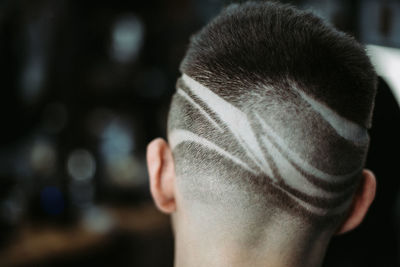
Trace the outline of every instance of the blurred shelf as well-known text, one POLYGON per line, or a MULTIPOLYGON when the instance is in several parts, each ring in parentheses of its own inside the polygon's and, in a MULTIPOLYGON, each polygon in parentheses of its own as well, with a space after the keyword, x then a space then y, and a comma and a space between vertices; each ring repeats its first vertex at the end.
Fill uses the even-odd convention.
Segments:
POLYGON ((98 231, 91 229, 82 221, 76 225, 69 228, 45 227, 26 225, 21 226, 12 242, 0 252, 0 266, 4 267, 25 266, 37 266, 35 263, 43 262, 49 259, 60 257, 68 257, 86 250, 94 249, 106 245, 112 239, 113 235, 116 231, 131 234, 157 237, 158 234, 168 232, 170 228, 169 218, 157 211, 153 204, 148 203, 137 207, 102 207, 105 212, 109 215, 113 222, 111 227, 105 231, 98 231))

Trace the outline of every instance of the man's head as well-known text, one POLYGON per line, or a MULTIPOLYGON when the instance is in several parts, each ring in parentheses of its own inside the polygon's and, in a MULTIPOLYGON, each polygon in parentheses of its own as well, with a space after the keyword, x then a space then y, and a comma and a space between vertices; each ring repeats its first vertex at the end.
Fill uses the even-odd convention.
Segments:
POLYGON ((244 239, 254 239, 267 228, 283 232, 327 233, 342 232, 352 229, 360 223, 374 197, 375 180, 371 172, 363 170, 369 142, 368 130, 370 126, 376 87, 376 75, 363 47, 351 37, 335 29, 313 14, 275 3, 250 2, 229 6, 217 17, 191 38, 189 47, 180 67, 182 74, 177 83, 177 90, 173 97, 168 118, 168 144, 159 139, 149 145, 148 160, 152 193, 160 209, 167 212, 182 212, 187 220, 220 224, 234 231, 241 229, 244 239))

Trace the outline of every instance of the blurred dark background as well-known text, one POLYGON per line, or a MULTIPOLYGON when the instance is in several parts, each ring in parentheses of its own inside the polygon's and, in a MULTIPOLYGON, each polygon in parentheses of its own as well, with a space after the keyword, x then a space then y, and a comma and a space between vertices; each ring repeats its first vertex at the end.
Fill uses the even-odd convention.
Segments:
MULTIPOLYGON (((0 0, 0 253, 0 266, 163 266, 173 266, 173 241, 168 218, 155 210, 149 194, 145 158, 145 149, 148 142, 158 136, 165 137, 166 117, 170 98, 174 90, 180 62, 187 46, 189 37, 231 1, 215 0, 82 1, 74 0, 0 0)), ((358 267, 373 266, 400 266, 400 176, 398 172, 400 144, 400 118, 399 105, 394 96, 399 89, 386 79, 380 79, 371 138, 371 143, 367 166, 376 173, 378 181, 377 197, 364 223, 353 232, 335 238, 330 246, 324 266, 358 267)), ((340 29, 352 34, 363 43, 395 48, 400 48, 400 1, 315 0, 311 1, 283 1, 304 8, 310 8, 330 21, 340 29)))

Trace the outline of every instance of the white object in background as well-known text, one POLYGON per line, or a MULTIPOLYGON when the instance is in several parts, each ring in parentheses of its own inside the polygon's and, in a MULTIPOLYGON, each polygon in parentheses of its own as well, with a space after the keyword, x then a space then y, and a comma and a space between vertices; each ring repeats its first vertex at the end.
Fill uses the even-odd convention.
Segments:
POLYGON ((399 105, 400 105, 400 49, 386 47, 374 45, 367 45, 367 51, 376 70, 379 76, 381 76, 389 86, 399 105))

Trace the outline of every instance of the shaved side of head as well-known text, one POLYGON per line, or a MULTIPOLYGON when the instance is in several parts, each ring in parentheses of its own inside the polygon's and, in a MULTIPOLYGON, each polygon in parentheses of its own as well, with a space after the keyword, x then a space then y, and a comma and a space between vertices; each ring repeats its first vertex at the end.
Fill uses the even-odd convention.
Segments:
POLYGON ((182 76, 178 79, 176 92, 173 97, 168 119, 168 139, 173 151, 178 188, 186 202, 214 209, 220 207, 228 212, 235 211, 239 214, 252 214, 260 220, 260 225, 284 217, 317 229, 334 229, 350 209, 352 197, 360 179, 369 145, 368 129, 371 125, 371 119, 376 88, 376 75, 363 47, 353 38, 335 29, 312 13, 296 10, 290 6, 267 2, 248 2, 228 6, 222 13, 192 37, 188 50, 181 65, 182 76))

